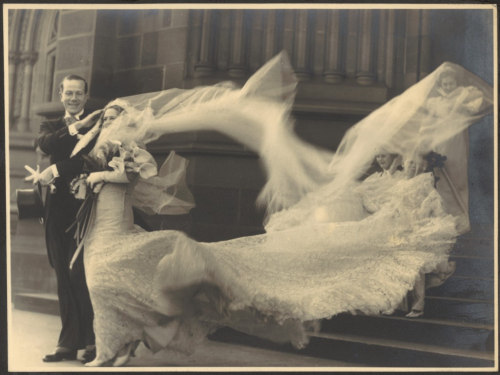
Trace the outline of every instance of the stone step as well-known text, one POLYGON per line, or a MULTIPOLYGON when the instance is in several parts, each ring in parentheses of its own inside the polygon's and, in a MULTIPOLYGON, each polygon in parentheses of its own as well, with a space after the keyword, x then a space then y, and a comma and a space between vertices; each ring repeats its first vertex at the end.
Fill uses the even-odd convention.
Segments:
POLYGON ((494 287, 495 283, 493 278, 481 278, 466 276, 457 276, 453 275, 440 286, 428 289, 426 293, 429 296, 438 296, 462 298, 467 298, 483 300, 494 300, 494 287))
POLYGON ((228 328, 222 328, 209 337, 213 340, 235 343, 273 350, 277 350, 332 360, 340 360, 351 363, 356 363, 360 366, 403 367, 488 367, 494 366, 494 354, 453 348, 440 347, 435 345, 412 343, 396 340, 375 338, 357 335, 323 333, 311 334, 309 343, 304 349, 298 350, 287 344, 277 344, 241 333, 228 328))
POLYGON ((458 255, 480 256, 489 257, 493 257, 494 251, 494 242, 493 238, 461 238, 463 237, 457 239, 457 241, 453 248, 452 253, 458 255))
MULTIPOLYGON (((488 326, 493 324, 494 314, 494 308, 493 301, 487 300, 446 297, 430 295, 426 295, 424 318, 429 319, 462 324, 462 323, 477 324, 481 326, 488 326)), ((59 310, 57 295, 49 293, 21 292, 14 294, 13 302, 17 309, 59 315, 59 310)))
POLYGON ((425 300, 424 317, 430 319, 446 320, 456 322, 463 322, 490 325, 494 325, 494 305, 493 301, 485 300, 478 300, 459 298, 436 296, 430 296, 428 295, 425 300))
POLYGON ((455 255, 451 255, 450 260, 456 262, 456 270, 454 275, 459 276, 473 277, 486 278, 494 278, 494 261, 493 257, 489 258, 490 257, 463 256, 455 255))
POLYGON ((391 339, 372 338, 359 335, 343 334, 319 334, 312 335, 310 346, 304 355, 309 351, 314 352, 316 347, 321 346, 324 351, 331 353, 333 348, 343 348, 347 356, 346 361, 351 362, 358 358, 365 364, 372 366, 397 366, 426 367, 485 367, 494 365, 494 354, 475 351, 451 348, 427 344, 410 343, 391 339))
MULTIPOLYGON (((491 365, 492 341, 491 333, 493 329, 492 318, 478 319, 463 316, 464 309, 477 315, 484 316, 484 302, 473 303, 468 300, 458 300, 427 297, 425 318, 411 319, 395 316, 340 316, 328 321, 323 320, 321 332, 312 336, 311 342, 305 349, 298 351, 289 346, 280 345, 256 338, 225 328, 217 331, 211 339, 238 343, 245 345, 254 345, 272 350, 287 351, 301 355, 373 366, 433 366, 482 367, 491 365), (343 324, 335 323, 334 319, 344 320, 346 322, 360 320, 355 324, 343 324)), ((13 296, 15 309, 34 311, 58 315, 57 295, 42 293, 19 293, 13 296)), ((487 306, 492 309, 493 304, 489 302, 487 306)))
POLYGON ((37 293, 23 292, 21 293, 15 293, 13 297, 13 303, 15 308, 19 310, 31 311, 36 312, 57 315, 59 315, 59 308, 58 299, 57 295, 49 293, 37 293))
POLYGON ((471 224, 471 230, 461 236, 461 238, 486 238, 493 237, 494 229, 495 229, 493 224, 471 224))
POLYGON ((360 335, 373 338, 390 339, 409 343, 433 345, 456 349, 471 350, 493 353, 493 340, 494 325, 475 324, 422 318, 412 319, 401 316, 355 316, 348 314, 341 314, 330 319, 321 321, 321 333, 360 335))

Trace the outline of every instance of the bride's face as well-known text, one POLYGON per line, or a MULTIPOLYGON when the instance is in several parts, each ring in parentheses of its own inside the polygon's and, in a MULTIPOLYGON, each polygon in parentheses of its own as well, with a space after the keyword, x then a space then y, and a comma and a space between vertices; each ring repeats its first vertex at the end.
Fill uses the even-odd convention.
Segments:
POLYGON ((105 111, 102 121, 103 121, 103 128, 106 128, 118 117, 119 113, 116 109, 112 108, 110 108, 105 111))

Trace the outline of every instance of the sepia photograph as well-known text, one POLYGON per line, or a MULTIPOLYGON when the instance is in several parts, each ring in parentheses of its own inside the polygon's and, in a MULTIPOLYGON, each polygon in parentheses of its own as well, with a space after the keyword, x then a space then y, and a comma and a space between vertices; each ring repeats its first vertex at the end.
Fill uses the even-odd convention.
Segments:
POLYGON ((498 188, 497 7, 491 4, 271 4, 206 3, 202 4, 73 4, 3 4, 6 267, 6 364, 8 372, 169 371, 295 371, 304 372, 457 371, 498 372, 498 188))

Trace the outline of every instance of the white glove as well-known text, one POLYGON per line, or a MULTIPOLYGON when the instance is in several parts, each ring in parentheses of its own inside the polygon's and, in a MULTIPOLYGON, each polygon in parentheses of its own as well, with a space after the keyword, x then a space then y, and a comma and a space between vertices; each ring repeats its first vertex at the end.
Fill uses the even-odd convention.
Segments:
POLYGON ((27 165, 25 165, 25 169, 32 174, 24 179, 26 180, 24 181, 30 181, 34 184, 41 183, 44 187, 52 183, 55 178, 51 167, 46 168, 43 172, 40 173, 40 169, 39 165, 37 165, 37 169, 35 170, 27 165))

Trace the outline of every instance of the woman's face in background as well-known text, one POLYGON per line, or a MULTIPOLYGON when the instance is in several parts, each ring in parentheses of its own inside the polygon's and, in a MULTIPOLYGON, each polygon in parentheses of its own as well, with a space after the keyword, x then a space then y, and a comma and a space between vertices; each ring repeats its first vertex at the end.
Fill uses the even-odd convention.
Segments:
POLYGON ((102 119, 103 124, 103 128, 105 128, 107 127, 118 117, 119 113, 116 109, 112 108, 108 108, 105 112, 102 119))
POLYGON ((395 157, 395 155, 393 154, 385 153, 381 153, 376 156, 376 160, 379 166, 384 170, 388 170, 390 167, 395 157))
POLYGON ((453 91, 457 88, 457 83, 456 79, 452 76, 445 76, 441 81, 441 87, 447 94, 453 91))

